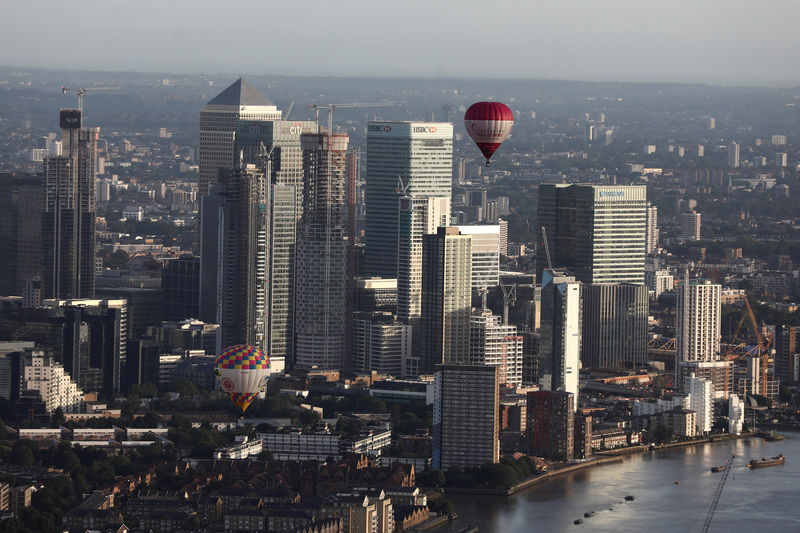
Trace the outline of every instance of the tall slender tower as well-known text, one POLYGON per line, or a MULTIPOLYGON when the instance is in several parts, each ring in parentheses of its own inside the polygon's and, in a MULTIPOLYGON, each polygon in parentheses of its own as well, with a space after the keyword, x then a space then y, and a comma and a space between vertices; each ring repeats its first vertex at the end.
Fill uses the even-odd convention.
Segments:
POLYGON ((345 363, 346 254, 347 250, 346 155, 349 139, 348 134, 331 134, 324 132, 302 136, 305 178, 303 211, 297 245, 295 325, 295 366, 301 368, 340 369, 345 363))
POLYGON ((81 110, 67 109, 60 112, 60 124, 62 131, 63 155, 45 157, 42 196, 42 229, 41 240, 42 254, 43 298, 58 298, 65 299, 94 297, 95 239, 95 185, 99 128, 81 128, 81 110))
POLYGON ((367 134, 365 269, 367 274, 389 278, 397 278, 398 200, 401 194, 418 197, 452 197, 452 175, 453 125, 448 123, 404 122, 369 122, 367 134))

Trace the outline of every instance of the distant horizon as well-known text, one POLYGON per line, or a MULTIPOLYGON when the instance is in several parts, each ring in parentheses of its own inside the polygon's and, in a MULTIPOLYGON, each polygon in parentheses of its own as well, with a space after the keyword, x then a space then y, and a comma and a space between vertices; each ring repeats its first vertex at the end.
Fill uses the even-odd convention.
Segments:
POLYGON ((376 80, 390 79, 471 80, 550 82, 649 85, 677 85, 757 89, 800 89, 800 79, 788 79, 758 80, 759 85, 753 78, 708 80, 676 79, 630 79, 539 77, 501 76, 477 76, 450 74, 381 74, 377 73, 347 74, 338 73, 316 74, 281 72, 266 72, 262 73, 227 70, 187 70, 135 68, 75 68, 63 66, 44 66, 0 64, 0 70, 54 72, 64 72, 104 74, 132 74, 149 75, 229 77, 240 78, 271 76, 293 78, 370 79, 376 80))

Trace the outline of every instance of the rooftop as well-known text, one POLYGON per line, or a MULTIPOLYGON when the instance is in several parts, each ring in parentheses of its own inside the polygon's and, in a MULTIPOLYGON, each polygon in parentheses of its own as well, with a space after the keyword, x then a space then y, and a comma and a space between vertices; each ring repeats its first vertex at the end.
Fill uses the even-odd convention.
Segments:
POLYGON ((273 106, 275 105, 255 88, 241 77, 209 102, 207 105, 222 106, 273 106))

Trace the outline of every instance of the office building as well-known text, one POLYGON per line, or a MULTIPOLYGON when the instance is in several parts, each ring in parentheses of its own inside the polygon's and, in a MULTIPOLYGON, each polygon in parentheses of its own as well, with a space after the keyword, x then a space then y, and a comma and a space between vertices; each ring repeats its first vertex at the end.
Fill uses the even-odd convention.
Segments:
POLYGON ((648 288, 643 284, 622 283, 620 284, 601 284, 583 285, 583 321, 581 351, 581 360, 584 366, 615 368, 647 364, 648 288))
POLYGON ((42 178, 38 176, 7 173, 0 172, 0 188, 3 192, 0 196, 0 257, 4 257, 0 264, 0 295, 24 295, 27 282, 40 279, 42 266, 40 258, 41 248, 40 239, 42 215, 41 208, 42 178))
POLYGON ((697 241, 701 239, 701 214, 694 211, 682 213, 680 218, 681 224, 680 238, 683 240, 690 240, 697 241))
POLYGON ((236 138, 236 133, 241 121, 258 122, 281 120, 281 113, 276 106, 245 80, 240 78, 210 101, 200 115, 199 162, 199 195, 206 195, 209 191, 209 185, 217 181, 219 170, 233 168, 237 158, 234 147, 236 138))
POLYGON ((184 255, 168 262, 162 270, 162 282, 163 310, 162 319, 168 321, 175 321, 199 317, 200 271, 200 258, 192 255, 184 255))
POLYGON ((660 233, 658 226, 658 210, 657 206, 654 206, 648 201, 646 215, 646 248, 645 250, 646 254, 652 254, 657 253, 660 233))
POLYGON ((436 372, 434 384, 433 427, 433 447, 432 466, 434 470, 447 471, 451 466, 470 467, 479 467, 487 463, 495 463, 499 461, 499 368, 491 366, 456 364, 446 364, 440 366, 436 372))
POLYGON ((800 350, 797 342, 798 338, 796 326, 780 325, 775 326, 774 340, 775 356, 774 355, 775 374, 780 383, 789 384, 800 381, 800 350))
POLYGON ((302 135, 305 176, 303 215, 297 241, 296 269, 295 340, 295 366, 301 368, 339 369, 347 364, 345 351, 346 343, 345 309, 346 303, 346 254, 347 248, 346 231, 347 215, 346 192, 346 155, 349 139, 348 135, 323 133, 302 135))
POLYGON ((529 455, 563 461, 572 459, 574 455, 574 419, 575 415, 574 398, 571 393, 560 391, 535 391, 527 393, 527 411, 526 440, 529 455))
POLYGON ((539 188, 536 236, 538 240, 537 255, 537 279, 541 279, 541 271, 549 265, 541 233, 545 228, 553 268, 568 268, 579 281, 585 284, 610 283, 644 283, 644 269, 647 221, 646 188, 642 186, 619 186, 543 184, 539 188))
POLYGON ((710 432, 713 423, 714 413, 713 407, 714 389, 712 382, 709 380, 693 376, 687 376, 685 383, 685 390, 688 394, 689 398, 689 409, 695 412, 695 420, 699 434, 706 434, 710 432))
POLYGON ((737 142, 733 141, 728 145, 727 159, 727 163, 729 167, 734 168, 738 168, 740 165, 740 146, 737 142))
POLYGON ((50 299, 43 302, 51 321, 62 329, 60 352, 63 367, 82 390, 89 392, 100 391, 108 400, 121 391, 122 373, 126 358, 127 324, 127 300, 97 299, 82 299, 62 300, 50 299))
POLYGON ((522 386, 523 337, 517 334, 517 330, 515 326, 503 324, 501 317, 492 314, 490 310, 483 308, 475 311, 472 315, 470 321, 470 364, 496 366, 499 370, 498 378, 500 385, 513 388, 522 386))
POLYGON ((294 315, 295 293, 295 267, 297 236, 297 201, 296 186, 287 184, 273 184, 271 194, 269 256, 268 262, 270 283, 267 288, 268 307, 267 346, 271 360, 282 359, 290 364, 294 361, 294 315))
POLYGON ((84 393, 59 362, 55 361, 49 354, 39 350, 27 350, 21 356, 21 389, 29 396, 31 391, 36 391, 44 404, 46 413, 51 413, 60 408, 65 413, 76 413, 81 411, 84 399, 84 393))
POLYGON ((469 359, 469 338, 471 303, 471 235, 461 235, 456 227, 439 227, 436 235, 424 235, 423 241, 422 295, 421 308, 421 350, 423 357, 420 370, 424 372, 430 372, 439 364, 467 363, 469 359))
POLYGON ((219 225, 218 310, 221 343, 220 348, 236 344, 249 344, 265 350, 267 334, 267 293, 268 275, 267 266, 269 225, 270 217, 268 212, 270 187, 263 170, 251 164, 220 170, 219 193, 222 197, 219 225))
POLYGON ((61 110, 60 120, 64 156, 45 156, 43 168, 41 222, 41 249, 43 297, 64 299, 93 297, 95 288, 95 190, 98 128, 81 128, 81 110, 61 110))
POLYGON ((406 368, 411 355, 412 337, 412 326, 397 321, 393 314, 386 312, 359 312, 354 314, 352 332, 352 369, 357 372, 375 372, 396 377, 419 374, 418 368, 406 368))
POLYGON ((126 344, 126 360, 123 383, 121 384, 126 392, 133 385, 150 383, 155 385, 159 384, 160 359, 161 353, 160 347, 158 341, 152 337, 137 339, 129 339, 126 344))
POLYGON ((721 330, 721 285, 712 283, 708 281, 688 281, 688 274, 687 279, 680 283, 677 288, 676 325, 676 346, 678 359, 685 362, 694 361, 711 362, 717 360, 720 348, 721 330))
POLYGON ((423 235, 435 234, 440 226, 447 226, 450 210, 450 197, 416 197, 404 196, 399 199, 398 235, 397 296, 397 317, 401 322, 411 325, 414 345, 413 350, 414 355, 418 360, 421 349, 421 326, 423 271, 423 235))
POLYGON ((368 124, 367 138, 365 255, 365 272, 370 275, 392 278, 398 278, 398 200, 401 195, 416 197, 451 197, 452 179, 453 124, 448 123, 402 122, 372 122, 368 124))
POLYGON ((219 328, 218 324, 210 324, 194 319, 186 319, 181 321, 166 321, 156 328, 152 328, 150 336, 156 339, 160 347, 160 354, 168 353, 201 350, 208 354, 217 354, 219 328))
POLYGON ((493 287, 499 285, 499 260, 500 254, 499 247, 500 225, 461 225, 456 227, 462 235, 470 235, 472 239, 472 254, 471 258, 472 272, 472 285, 473 289, 493 287))
POLYGON ((128 309, 127 324, 128 338, 138 338, 145 335, 148 328, 159 325, 162 321, 163 295, 161 289, 117 287, 119 288, 97 288, 96 293, 97 299, 126 300, 128 309))
POLYGON ((579 373, 581 349, 582 309, 581 292, 581 284, 563 273, 545 269, 543 273, 541 285, 541 322, 538 352, 539 360, 539 382, 542 390, 563 391, 571 393, 574 399, 573 406, 577 409, 579 373))

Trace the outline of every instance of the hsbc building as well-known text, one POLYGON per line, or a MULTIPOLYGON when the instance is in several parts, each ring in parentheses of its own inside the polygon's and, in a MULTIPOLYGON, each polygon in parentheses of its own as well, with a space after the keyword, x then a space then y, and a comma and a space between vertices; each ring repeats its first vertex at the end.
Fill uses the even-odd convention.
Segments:
POLYGON ((367 127, 365 270, 369 275, 393 278, 397 277, 398 219, 399 184, 401 180, 407 196, 428 197, 452 197, 453 124, 443 122, 396 122, 370 121, 367 127))

